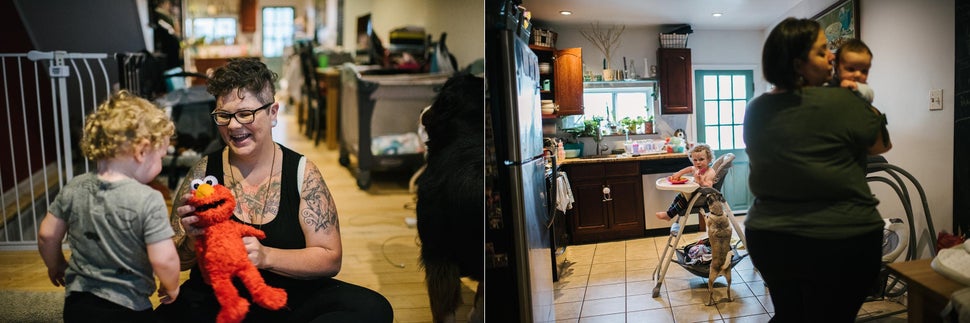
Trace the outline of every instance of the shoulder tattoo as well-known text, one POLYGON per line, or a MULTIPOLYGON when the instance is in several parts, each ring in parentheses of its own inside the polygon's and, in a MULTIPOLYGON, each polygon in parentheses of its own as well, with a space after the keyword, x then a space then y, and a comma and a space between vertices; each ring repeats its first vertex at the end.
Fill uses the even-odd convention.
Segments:
POLYGON ((306 206, 301 212, 301 216, 304 222, 313 228, 314 232, 318 232, 322 230, 329 230, 331 227, 339 232, 339 224, 336 209, 329 190, 325 183, 319 170, 314 164, 307 163, 307 173, 304 179, 302 197, 306 206))

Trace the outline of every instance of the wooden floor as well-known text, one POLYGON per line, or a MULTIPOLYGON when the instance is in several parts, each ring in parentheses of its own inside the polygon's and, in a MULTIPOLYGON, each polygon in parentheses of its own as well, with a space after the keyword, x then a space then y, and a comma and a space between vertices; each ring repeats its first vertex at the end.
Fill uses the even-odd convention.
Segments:
MULTIPOLYGON (((304 154, 320 168, 336 202, 342 234, 344 251, 343 266, 337 278, 373 289, 388 298, 394 310, 395 322, 432 322, 424 279, 424 273, 418 262, 419 246, 416 228, 406 226, 405 218, 416 216, 414 210, 405 206, 414 201, 414 195, 408 192, 407 176, 388 176, 384 180, 377 174, 370 189, 366 191, 359 190, 351 172, 338 164, 338 150, 327 150, 323 144, 316 146, 299 133, 294 112, 281 109, 279 126, 274 129, 274 137, 276 141, 296 151, 304 154)), ((61 290, 50 283, 46 276, 46 269, 37 251, 0 251, 0 290, 52 291, 61 290)), ((464 303, 455 316, 464 322, 470 309, 477 283, 465 279, 462 294, 464 303)), ((187 278, 187 272, 183 272, 183 279, 187 278)), ((5 307, 17 304, 0 304, 5 307)))

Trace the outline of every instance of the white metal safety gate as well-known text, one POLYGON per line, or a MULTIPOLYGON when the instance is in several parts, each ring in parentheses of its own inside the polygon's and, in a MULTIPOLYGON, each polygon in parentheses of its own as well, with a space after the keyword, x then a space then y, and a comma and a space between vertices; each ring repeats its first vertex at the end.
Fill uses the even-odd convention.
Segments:
POLYGON ((106 65, 109 61, 108 53, 71 53, 60 51, 44 52, 32 51, 25 54, 0 54, 0 71, 3 75, 0 126, 0 179, 2 214, 0 225, 0 250, 34 249, 37 243, 37 227, 57 193, 73 175, 89 171, 92 166, 80 153, 77 147, 85 117, 110 95, 112 88, 106 65))

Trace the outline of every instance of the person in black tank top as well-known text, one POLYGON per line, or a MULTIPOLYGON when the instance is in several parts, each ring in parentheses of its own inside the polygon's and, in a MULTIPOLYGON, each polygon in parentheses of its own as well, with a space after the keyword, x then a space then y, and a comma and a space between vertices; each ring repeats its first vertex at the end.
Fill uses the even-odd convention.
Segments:
MULTIPOLYGON (((243 238, 250 259, 257 267, 268 285, 285 289, 288 295, 287 307, 278 311, 271 311, 252 304, 245 322, 393 322, 393 310, 385 297, 369 289, 333 279, 340 269, 342 254, 339 225, 334 202, 318 168, 300 154, 273 142, 271 129, 276 125, 279 106, 273 100, 277 75, 256 59, 234 59, 214 73, 206 89, 217 98, 217 106, 212 116, 226 145, 224 149, 205 156, 192 168, 176 194, 171 219, 184 271, 191 268, 190 278, 182 284, 180 297, 174 303, 160 306, 154 311, 160 322, 212 322, 220 308, 212 289, 203 279, 194 255, 194 238, 202 232, 192 225, 199 219, 192 214, 194 208, 184 203, 192 179, 214 176, 233 191, 238 203, 232 220, 263 230, 267 236, 263 241, 250 236, 243 238)), ((245 288, 239 290, 248 298, 245 288)))

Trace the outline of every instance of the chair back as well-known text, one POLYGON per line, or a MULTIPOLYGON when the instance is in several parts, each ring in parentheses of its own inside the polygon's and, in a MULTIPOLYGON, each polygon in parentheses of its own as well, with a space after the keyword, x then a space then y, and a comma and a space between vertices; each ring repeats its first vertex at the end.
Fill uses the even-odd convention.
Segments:
POLYGON ((736 156, 732 153, 726 153, 716 159, 712 167, 715 172, 715 177, 714 181, 713 188, 720 191, 723 184, 723 181, 730 169, 733 165, 733 161, 736 156))

